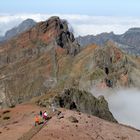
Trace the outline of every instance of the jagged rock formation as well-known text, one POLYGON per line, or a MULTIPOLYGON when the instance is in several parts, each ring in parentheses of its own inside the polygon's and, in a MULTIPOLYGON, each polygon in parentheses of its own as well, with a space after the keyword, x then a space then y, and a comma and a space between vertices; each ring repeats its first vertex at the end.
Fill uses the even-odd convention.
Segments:
POLYGON ((36 22, 34 20, 30 19, 27 19, 25 20, 20 24, 16 27, 13 28, 9 30, 5 33, 5 36, 1 37, 0 38, 0 42, 4 42, 11 39, 12 38, 26 31, 27 30, 31 29, 32 27, 36 25, 36 22))
POLYGON ((120 84, 121 81, 121 85, 126 86, 130 85, 130 76, 128 76, 131 68, 130 67, 130 63, 129 65, 128 59, 120 50, 116 48, 112 42, 108 42, 104 48, 100 48, 96 49, 94 57, 94 61, 96 66, 99 69, 104 71, 105 75, 104 81, 101 82, 105 82, 108 87, 115 87, 119 84, 120 84))
POLYGON ((58 95, 53 99, 52 104, 53 102, 55 106, 65 108, 72 110, 74 110, 78 111, 92 115, 94 115, 100 118, 113 122, 117 122, 110 111, 109 110, 107 101, 105 100, 103 96, 100 96, 98 99, 94 97, 91 93, 85 91, 81 91, 77 89, 65 89, 62 94, 58 95))

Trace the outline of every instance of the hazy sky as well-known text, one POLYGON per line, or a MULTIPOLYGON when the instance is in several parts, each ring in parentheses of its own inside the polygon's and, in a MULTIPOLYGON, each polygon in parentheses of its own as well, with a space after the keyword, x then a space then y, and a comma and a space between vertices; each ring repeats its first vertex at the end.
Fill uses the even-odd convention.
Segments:
POLYGON ((0 5, 0 13, 7 13, 11 14, 24 13, 45 13, 50 14, 54 13, 65 14, 83 14, 97 16, 140 16, 140 0, 1 0, 0 5))

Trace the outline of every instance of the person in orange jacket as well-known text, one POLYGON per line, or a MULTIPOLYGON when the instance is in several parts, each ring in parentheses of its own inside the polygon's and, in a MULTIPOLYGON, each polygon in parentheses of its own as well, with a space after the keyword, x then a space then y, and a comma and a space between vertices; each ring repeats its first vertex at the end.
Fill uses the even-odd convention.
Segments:
POLYGON ((35 117, 35 126, 38 125, 39 125, 39 116, 37 114, 35 117))

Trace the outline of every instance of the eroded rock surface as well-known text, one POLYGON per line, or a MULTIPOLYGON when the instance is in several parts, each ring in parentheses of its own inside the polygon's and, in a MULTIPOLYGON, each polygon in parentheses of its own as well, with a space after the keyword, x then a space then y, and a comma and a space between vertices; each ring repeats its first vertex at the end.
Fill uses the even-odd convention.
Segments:
POLYGON ((72 110, 74 110, 82 112, 89 114, 94 115, 103 119, 113 122, 117 122, 110 111, 109 110, 107 101, 105 100, 103 96, 98 97, 100 98, 96 98, 90 93, 85 91, 81 91, 73 88, 74 89, 65 89, 62 94, 59 95, 54 98, 52 102, 56 105, 54 106, 65 108, 72 110))

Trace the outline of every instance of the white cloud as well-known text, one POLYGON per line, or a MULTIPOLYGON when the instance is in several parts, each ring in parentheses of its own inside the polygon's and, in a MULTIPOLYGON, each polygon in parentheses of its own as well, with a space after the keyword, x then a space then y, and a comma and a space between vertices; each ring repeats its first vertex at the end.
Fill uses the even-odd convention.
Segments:
POLYGON ((98 90, 94 88, 90 91, 97 97, 100 95, 104 95, 107 100, 109 105, 110 110, 113 114, 116 119, 121 123, 131 126, 136 127, 134 128, 140 129, 140 110, 139 105, 140 107, 140 100, 139 102, 140 96, 140 90, 138 89, 131 88, 125 89, 107 90, 98 90))
POLYGON ((2 14, 4 15, 0 15, 0 35, 4 35, 5 32, 13 27, 18 25, 19 23, 28 18, 31 18, 35 20, 36 21, 40 21, 48 19, 51 16, 55 15, 59 16, 64 19, 67 19, 73 28, 76 36, 81 35, 81 36, 91 34, 98 34, 104 32, 110 32, 112 31, 118 34, 124 33, 125 31, 132 27, 140 27, 140 20, 139 18, 127 17, 113 17, 97 16, 79 15, 71 15, 53 14, 22 14, 14 15, 2 14))

